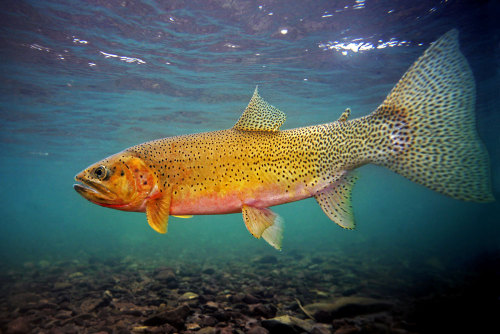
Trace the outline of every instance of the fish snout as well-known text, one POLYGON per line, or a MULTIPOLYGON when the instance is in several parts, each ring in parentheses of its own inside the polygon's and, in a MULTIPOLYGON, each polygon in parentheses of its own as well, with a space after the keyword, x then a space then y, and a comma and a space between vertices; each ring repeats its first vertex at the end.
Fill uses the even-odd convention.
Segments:
POLYGON ((81 172, 77 174, 74 176, 74 180, 78 182, 82 182, 83 179, 85 174, 85 171, 81 171, 81 172))
POLYGON ((86 170, 85 170, 75 175, 74 180, 80 183, 73 184, 73 188, 82 196, 88 200, 101 205, 114 203, 116 200, 116 196, 108 187, 98 180, 90 178, 86 170))

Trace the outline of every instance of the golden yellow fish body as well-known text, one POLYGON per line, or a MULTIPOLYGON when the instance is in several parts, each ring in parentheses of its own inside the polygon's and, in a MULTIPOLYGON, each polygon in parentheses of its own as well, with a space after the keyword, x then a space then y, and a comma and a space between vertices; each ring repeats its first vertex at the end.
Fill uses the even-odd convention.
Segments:
POLYGON ((475 83, 467 61, 459 51, 457 31, 452 30, 440 38, 412 65, 383 102, 371 115, 348 121, 349 109, 336 122, 288 130, 279 130, 286 118, 283 113, 263 100, 256 90, 249 104, 234 127, 226 130, 159 139, 132 147, 90 166, 75 177, 81 183, 74 186, 81 195, 94 203, 107 207, 129 211, 145 211, 150 225, 158 232, 165 233, 169 216, 232 213, 241 211, 247 228, 257 238, 261 237, 277 249, 281 248, 283 226, 281 218, 271 211, 269 207, 314 196, 327 216, 343 228, 355 228, 351 204, 351 192, 356 179, 353 170, 367 162, 384 166, 424 186, 457 199, 475 201, 493 201, 490 184, 488 155, 476 132, 474 115, 475 103, 475 83))
POLYGON ((342 130, 348 126, 341 126, 337 123, 328 124, 275 132, 257 131, 244 131, 233 129, 163 139, 142 144, 125 150, 145 160, 154 171, 162 189, 168 189, 171 193, 171 215, 218 214, 240 212, 244 204, 263 208, 299 200, 310 197, 329 186, 348 170, 360 163, 361 159, 350 159, 346 152, 356 145, 356 140, 343 140, 347 136, 342 130))

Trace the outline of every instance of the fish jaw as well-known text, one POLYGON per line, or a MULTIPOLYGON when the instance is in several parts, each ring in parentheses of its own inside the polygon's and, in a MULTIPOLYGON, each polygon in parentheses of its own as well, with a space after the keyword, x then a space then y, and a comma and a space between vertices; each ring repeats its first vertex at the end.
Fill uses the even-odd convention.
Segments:
POLYGON ((85 172, 83 171, 74 177, 76 182, 81 182, 73 185, 74 189, 83 197, 89 201, 95 204, 107 207, 119 207, 125 205, 122 203, 118 203, 120 202, 116 195, 112 192, 105 186, 101 183, 90 180, 83 177, 85 172))

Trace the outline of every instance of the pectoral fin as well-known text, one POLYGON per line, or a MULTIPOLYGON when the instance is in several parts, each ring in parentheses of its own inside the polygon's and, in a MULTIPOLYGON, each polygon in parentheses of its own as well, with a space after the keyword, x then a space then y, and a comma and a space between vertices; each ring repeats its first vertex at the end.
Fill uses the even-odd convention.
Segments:
POLYGON ((340 226, 347 229, 355 229, 355 224, 351 201, 352 193, 352 189, 357 179, 357 176, 351 173, 347 173, 338 180, 335 184, 319 193, 314 196, 326 215, 333 221, 340 226))
POLYGON ((243 205, 242 210, 243 219, 247 228, 252 235, 257 238, 262 238, 276 249, 281 250, 283 235, 283 221, 281 217, 270 210, 266 208, 257 208, 245 205, 243 205))
POLYGON ((171 197, 169 194, 166 194, 161 197, 157 199, 152 199, 147 202, 146 208, 146 212, 149 225, 156 231, 163 234, 167 232, 168 218, 169 218, 171 197))

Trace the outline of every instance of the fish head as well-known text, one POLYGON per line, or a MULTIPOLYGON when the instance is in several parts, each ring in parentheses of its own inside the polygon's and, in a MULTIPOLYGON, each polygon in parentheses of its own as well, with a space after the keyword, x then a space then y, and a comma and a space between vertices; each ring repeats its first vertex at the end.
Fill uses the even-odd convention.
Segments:
POLYGON ((130 152, 124 151, 102 160, 90 166, 79 173, 75 176, 75 180, 81 183, 74 185, 74 189, 82 196, 86 199, 101 206, 127 211, 144 211, 145 206, 148 199, 156 197, 160 195, 157 184, 157 177, 146 161, 130 152))

